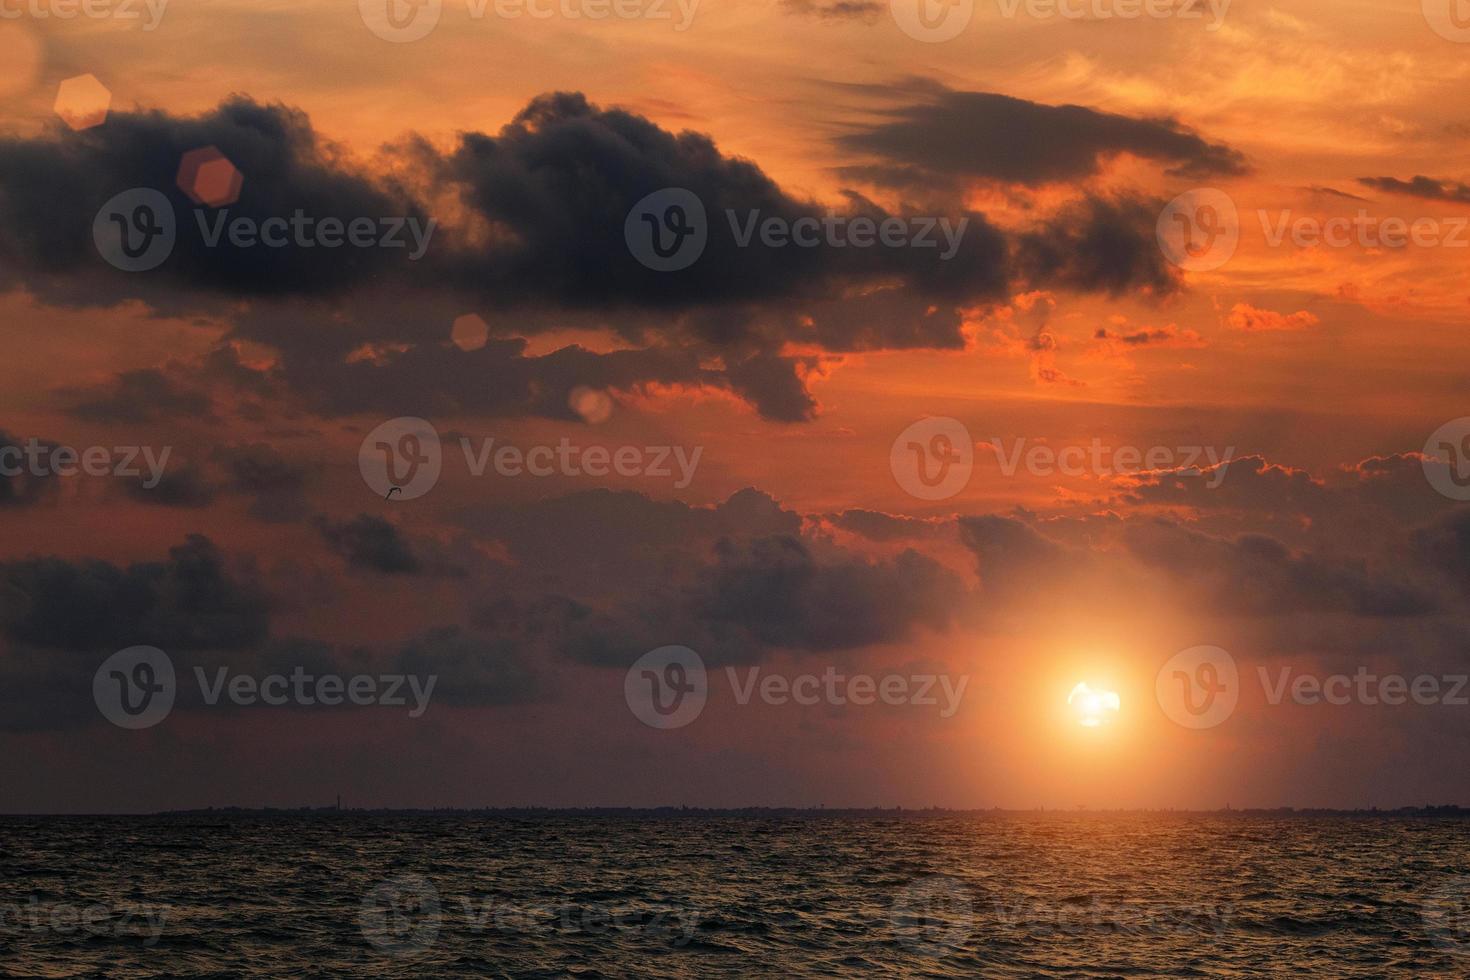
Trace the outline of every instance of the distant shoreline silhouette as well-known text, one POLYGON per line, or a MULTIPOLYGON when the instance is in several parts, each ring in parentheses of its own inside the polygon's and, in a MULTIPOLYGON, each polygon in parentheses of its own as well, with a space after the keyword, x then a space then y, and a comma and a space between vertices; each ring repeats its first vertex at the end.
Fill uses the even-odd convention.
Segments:
POLYGON ((347 816, 377 816, 430 817, 459 816, 522 819, 579 817, 592 818, 620 817, 642 819, 679 818, 858 818, 917 819, 953 816, 1161 816, 1417 818, 1421 817, 1470 819, 1470 808, 1454 805, 1405 806, 1396 808, 1234 808, 1228 806, 1216 809, 1158 808, 1101 809, 1097 808, 904 808, 753 807, 715 808, 676 806, 648 807, 548 807, 406 808, 344 807, 340 803, 316 807, 209 807, 140 813, 0 814, 0 819, 117 817, 141 819, 248 816, 261 817, 311 816, 329 819, 347 816))

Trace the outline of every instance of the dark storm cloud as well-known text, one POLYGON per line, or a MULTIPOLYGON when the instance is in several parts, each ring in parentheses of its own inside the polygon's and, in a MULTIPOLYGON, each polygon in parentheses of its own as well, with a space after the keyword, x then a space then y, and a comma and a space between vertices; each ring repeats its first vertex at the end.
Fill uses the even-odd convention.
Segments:
MULTIPOLYGON (((976 211, 928 214, 903 205, 891 211, 852 191, 836 210, 789 195, 752 162, 723 154, 709 135, 665 130, 635 112, 597 107, 575 92, 538 96, 497 133, 466 132, 445 152, 412 135, 384 152, 387 165, 368 175, 344 161, 298 110, 235 97, 199 117, 179 118, 159 112, 118 112, 93 130, 0 140, 0 266, 52 302, 86 304, 141 298, 160 311, 224 314, 235 326, 230 340, 258 341, 277 354, 268 368, 248 366, 223 348, 196 365, 125 373, 101 388, 70 392, 74 415, 109 420, 208 416, 216 401, 199 377, 259 399, 287 399, 316 413, 465 414, 570 418, 566 395, 577 385, 628 390, 652 383, 732 391, 769 420, 798 423, 817 413, 800 361, 782 353, 792 341, 831 351, 963 347, 961 309, 1003 300, 1015 288, 1164 294, 1178 287, 1152 239, 1156 202, 1089 196, 1016 232, 1002 231, 976 211), (402 250, 364 248, 204 246, 195 218, 239 217, 408 218, 426 222, 431 199, 450 216, 421 261, 408 263, 402 250), (172 203, 181 230, 173 254, 155 271, 125 275, 105 265, 92 245, 92 220, 106 199, 134 186, 160 189, 172 203), (655 272, 636 261, 624 238, 624 223, 637 200, 671 186, 696 193, 706 211, 709 240, 697 263, 676 273, 655 272), (751 221, 901 223, 934 247, 773 247, 757 233, 742 247, 731 224, 751 221), (446 344, 449 319, 480 308, 498 335, 536 333, 577 317, 617 331, 637 349, 598 353, 574 347, 531 358, 522 340, 498 338, 470 353, 446 344), (196 208, 174 184, 181 153, 215 145, 244 173, 242 197, 226 209, 196 208)), ((1235 155, 1167 121, 1145 121, 971 93, 940 92, 852 141, 892 154, 950 113, 1027 124, 1024 135, 987 144, 1014 147, 1045 175, 1082 172, 1110 153, 1128 151, 1171 163, 1179 173, 1226 173, 1239 166, 1235 155), (1082 149, 1054 135, 1075 126, 1082 149)), ((957 166, 965 137, 950 131, 923 167, 929 174, 957 166)))
POLYGON ((1450 578, 1462 593, 1470 594, 1470 508, 1461 507, 1441 516, 1429 524, 1414 531, 1410 539, 1413 550, 1421 561, 1450 578))
POLYGON ((267 444, 256 443, 247 445, 219 447, 212 455, 212 461, 224 470, 224 484, 229 489, 252 498, 249 512, 253 517, 272 522, 289 522, 305 517, 307 505, 304 493, 310 472, 305 464, 287 459, 279 450, 267 444))
POLYGON ((70 416, 91 421, 135 423, 153 422, 162 419, 190 418, 208 421, 213 415, 210 397, 202 391, 188 387, 170 374, 154 369, 139 369, 121 373, 110 382, 98 388, 88 389, 70 389, 63 393, 69 395, 73 402, 66 410, 70 416))
POLYGON ((859 20, 870 23, 882 16, 887 9, 886 5, 876 0, 780 0, 780 5, 787 13, 804 16, 811 16, 826 20, 859 20))
MULTIPOLYGON (((27 440, 21 437, 11 436, 0 430, 0 509, 26 507, 55 496, 57 487, 55 478, 49 471, 39 474, 32 473, 23 456, 27 440)), ((38 440, 39 445, 54 448, 56 444, 38 440)))
POLYGON ((1407 181, 1391 177, 1369 177, 1359 178, 1359 183, 1382 191, 1426 199, 1470 203, 1470 185, 1450 180, 1441 180, 1419 175, 1407 181))
MULTIPOLYGON (((574 345, 540 356, 526 356, 527 340, 515 338, 491 340, 479 350, 465 351, 448 344, 424 345, 354 361, 304 350, 304 341, 280 368, 259 374, 260 382, 297 394, 315 410, 330 415, 361 413, 467 415, 490 418, 533 416, 578 420, 567 401, 575 387, 632 389, 645 384, 684 384, 692 386, 729 387, 731 382, 717 371, 703 368, 694 352, 657 348, 596 353, 574 345)), ((779 397, 785 392, 776 386, 748 390, 751 402, 779 415, 786 407, 779 397)))
POLYGON ((1211 143, 1175 120, 1134 118, 1071 105, 1051 106, 993 93, 959 91, 927 85, 928 93, 918 101, 880 111, 880 121, 863 130, 839 137, 842 147, 880 159, 879 163, 841 168, 845 175, 879 184, 905 188, 983 180, 1029 186, 1082 180, 1095 175, 1108 160, 1124 153, 1167 165, 1167 174, 1190 179, 1242 174, 1248 171, 1242 154, 1226 145, 1211 143))
POLYGON ((828 522, 834 526, 872 540, 881 542, 914 538, 930 537, 937 532, 939 526, 935 521, 862 509, 850 509, 827 517, 828 522))
POLYGON ((1306 471, 1271 463, 1262 456, 1253 455, 1236 458, 1220 465, 1184 470, 1142 473, 1128 479, 1134 485, 1119 498, 1132 505, 1165 504, 1205 509, 1230 508, 1271 513, 1280 512, 1296 515, 1318 515, 1332 504, 1333 491, 1306 471))
POLYGON ((263 105, 237 95, 198 117, 180 118, 161 112, 111 112, 105 124, 80 132, 63 131, 45 139, 0 138, 0 256, 8 268, 18 269, 54 303, 106 302, 135 295, 172 307, 167 287, 236 296, 300 295, 338 291, 379 273, 388 262, 403 262, 404 251, 383 249, 237 247, 224 235, 216 247, 207 247, 195 221, 196 206, 175 184, 183 153, 213 145, 244 175, 240 199, 222 209, 197 208, 211 222, 227 210, 230 218, 291 218, 298 209, 319 220, 424 215, 408 197, 347 169, 313 130, 305 114, 281 105, 263 105), (148 275, 127 274, 108 268, 93 247, 92 221, 109 198, 132 188, 153 188, 168 197, 177 219, 177 242, 168 260, 148 275))
POLYGON ((142 478, 127 481, 125 488, 128 497, 138 502, 162 507, 197 508, 206 507, 216 499, 218 488, 211 481, 202 468, 192 464, 176 465, 164 470, 155 485, 149 486, 150 479, 142 478))
POLYGON ((1361 201, 1366 201, 1366 198, 1330 187, 1319 185, 1315 185, 1301 189, 1313 194, 1323 195, 1361 201))
POLYGON ((112 650, 143 643, 169 649, 239 649, 265 638, 269 606, 259 586, 233 577, 225 570, 219 550, 205 537, 191 534, 183 544, 170 549, 168 561, 131 564, 124 568, 102 561, 73 562, 57 558, 34 558, 0 564, 0 583, 9 599, 20 604, 2 619, 9 640, 26 646, 77 651, 112 650))
POLYGON ((1094 339, 1128 347, 1188 345, 1193 346, 1204 346, 1204 342, 1194 330, 1182 331, 1172 324, 1165 327, 1140 329, 1122 332, 1099 328, 1094 333, 1094 339))
MULTIPOLYGON (((752 214, 763 220, 825 219, 827 210, 789 196, 753 162, 724 156, 708 136, 692 132, 670 133, 635 113, 593 106, 578 92, 539 96, 496 136, 469 132, 441 164, 440 180, 459 189, 462 202, 491 226, 508 231, 476 251, 452 256, 453 279, 466 290, 505 299, 543 302, 550 296, 571 307, 677 309, 822 297, 840 292, 844 284, 893 277, 917 292, 970 300, 995 299, 1005 290, 1003 236, 979 214, 954 214, 970 219, 953 258, 941 261, 938 248, 770 247, 757 236, 741 247, 726 212, 744 224, 752 214), (709 239, 699 260, 676 275, 645 268, 630 252, 624 239, 624 221, 637 201, 664 188, 681 188, 696 194, 708 218, 709 239)), ((886 218, 889 213, 862 199, 850 197, 846 217, 886 218)), ((697 317, 687 327, 702 341, 730 340, 704 332, 697 317)))
POLYGON ((1295 554, 1277 539, 1261 534, 1243 534, 1231 540, 1215 538, 1166 521, 1132 523, 1125 532, 1124 541, 1129 553, 1146 564, 1167 573, 1174 582, 1192 590, 1219 613, 1268 616, 1308 612, 1337 612, 1372 618, 1421 616, 1436 611, 1436 601, 1431 595, 1392 572, 1370 568, 1367 563, 1323 557, 1312 553, 1295 554))
POLYGON ((514 605, 481 615, 481 623, 537 621, 536 636, 556 635, 555 649, 572 659, 594 664, 623 666, 649 649, 670 644, 687 644, 717 662, 752 661, 778 648, 807 653, 847 650, 904 639, 920 628, 946 629, 966 589, 958 576, 932 559, 911 550, 876 561, 803 532, 804 519, 759 490, 747 489, 714 506, 694 507, 675 501, 657 501, 634 492, 591 491, 524 504, 477 508, 469 514, 481 534, 504 545, 516 574, 506 587, 521 595, 514 605), (539 582, 543 591, 526 588, 539 582))
MULTIPOLYGON (((101 659, 91 651, 45 649, 7 642, 0 651, 0 732, 25 732, 66 729, 99 719, 92 693, 93 676, 101 659)), ((0 604, 6 601, 5 586, 0 583, 0 604)))
POLYGON ((155 485, 150 486, 151 476, 128 480, 124 485, 127 496, 137 502, 164 507, 203 508, 220 499, 235 496, 249 499, 248 514, 269 523, 301 520, 309 511, 305 493, 312 468, 309 464, 289 459, 273 446, 265 443, 255 444, 214 446, 195 450, 195 458, 188 458, 181 452, 172 453, 168 465, 155 485))
POLYGON ((1455 503, 1435 493, 1425 479, 1425 462, 1416 452, 1369 458, 1351 465, 1329 469, 1320 476, 1296 467, 1272 462, 1258 454, 1237 457, 1217 465, 1208 465, 1208 457, 1200 459, 1198 468, 1139 473, 1117 477, 1119 493, 1107 502, 1114 506, 1177 506, 1197 515, 1228 513, 1259 528, 1262 521, 1277 521, 1274 531, 1324 543, 1347 536, 1356 543, 1380 548, 1402 539, 1406 529, 1423 523, 1427 517, 1454 509, 1455 503))
POLYGON ((832 653, 905 640, 921 628, 942 632, 951 626, 966 588, 958 576, 927 556, 908 549, 892 559, 872 561, 838 550, 818 548, 794 534, 718 540, 683 586, 663 588, 580 622, 565 646, 570 657, 593 664, 624 666, 646 650, 670 644, 689 645, 715 663, 757 661, 777 649, 802 653, 832 653))
POLYGON ((774 421, 793 422, 807 420, 815 415, 817 406, 814 398, 809 394, 797 372, 797 359, 768 355, 758 355, 729 365, 725 373, 733 391, 760 409, 762 415, 774 421))
POLYGON ((743 542, 722 541, 715 549, 714 562, 690 594, 690 609, 697 620, 718 636, 729 630, 748 636, 754 645, 815 651, 848 649, 903 639, 921 625, 937 631, 948 627, 964 590, 959 578, 931 559, 910 549, 892 560, 870 562, 855 558, 821 559, 796 536, 770 536, 743 542))
POLYGON ((987 589, 998 588, 1016 589, 1052 579, 1054 572, 1074 562, 1075 557, 1065 548, 1039 533, 1021 519, 996 515, 960 517, 958 523, 961 540, 976 556, 980 577, 987 589))
POLYGON ((1017 273, 1031 285, 1119 295, 1129 291, 1146 290, 1158 295, 1175 292, 1179 285, 1157 245, 1155 225, 1163 203, 1128 197, 1105 198, 1091 196, 1068 204, 1033 230, 1019 234, 1016 247, 1017 273))
POLYGON ((619 569, 614 578, 626 581, 631 571, 651 562, 650 576, 659 576, 673 553, 693 547, 704 554, 714 542, 724 537, 798 534, 803 518, 762 491, 747 487, 714 506, 693 506, 678 500, 657 500, 636 492, 598 489, 519 504, 475 508, 461 516, 465 528, 504 544, 513 560, 552 569, 567 577, 584 576, 590 581, 605 580, 605 571, 619 569))
POLYGON ((490 632, 469 630, 458 627, 438 627, 410 640, 393 660, 393 669, 410 675, 439 677, 434 692, 435 701, 450 705, 487 706, 522 703, 537 700, 544 694, 542 681, 528 657, 527 639, 535 635, 516 631, 490 632))
POLYGON ((421 571, 422 565, 396 527, 383 519, 367 514, 361 514, 346 522, 333 522, 323 516, 317 517, 316 526, 331 549, 353 566, 388 574, 406 574, 421 571))

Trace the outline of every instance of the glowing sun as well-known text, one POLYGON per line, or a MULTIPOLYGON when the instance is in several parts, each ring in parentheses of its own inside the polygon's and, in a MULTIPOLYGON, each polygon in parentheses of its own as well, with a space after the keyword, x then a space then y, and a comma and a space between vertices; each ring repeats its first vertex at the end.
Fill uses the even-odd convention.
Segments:
POLYGON ((1120 710, 1120 699, 1116 692, 1092 689, 1086 682, 1079 682, 1072 690, 1068 697, 1068 702, 1079 724, 1085 727, 1098 727, 1112 720, 1120 710))

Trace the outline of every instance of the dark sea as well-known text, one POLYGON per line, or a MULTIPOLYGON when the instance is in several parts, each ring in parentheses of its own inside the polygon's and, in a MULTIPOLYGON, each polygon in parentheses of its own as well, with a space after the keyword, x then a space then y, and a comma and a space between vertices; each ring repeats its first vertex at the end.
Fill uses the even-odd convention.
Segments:
POLYGON ((919 977, 1470 977, 1470 821, 1402 818, 1041 814, 789 817, 379 816, 343 814, 0 819, 0 972, 9 977, 702 977, 810 977, 872 974, 919 977))

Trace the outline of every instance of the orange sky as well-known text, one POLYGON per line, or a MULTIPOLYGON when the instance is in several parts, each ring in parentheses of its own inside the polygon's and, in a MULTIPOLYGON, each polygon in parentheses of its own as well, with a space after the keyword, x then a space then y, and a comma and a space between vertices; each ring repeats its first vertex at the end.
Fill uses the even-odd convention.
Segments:
MULTIPOLYGON (((321 801, 336 792, 381 805, 591 804, 1070 806, 1383 805, 1464 800, 1467 708, 1266 704, 1256 671, 1448 673, 1466 661, 1466 513, 1420 472, 1425 439, 1465 411, 1470 118, 1462 107, 1468 48, 1434 32, 1418 2, 1233 4, 1215 31, 1199 20, 1011 18, 985 0, 958 38, 929 44, 904 35, 886 5, 702 0, 684 31, 666 20, 479 17, 449 0, 433 33, 407 44, 376 38, 350 3, 171 2, 154 30, 115 20, 0 19, 0 219, 0 306, 11 382, 0 388, 0 435, 84 446, 170 445, 175 465, 210 489, 181 504, 130 492, 111 479, 61 479, 34 502, 0 507, 0 644, 18 693, 59 705, 50 716, 0 725, 2 809, 116 809, 321 801), (732 264, 716 292, 638 294, 624 253, 585 268, 518 222, 521 206, 557 211, 533 180, 575 152, 531 124, 514 191, 471 189, 520 145, 506 127, 537 95, 583 93, 608 146, 617 109, 668 134, 703 133, 725 178, 751 163, 775 207, 980 215, 1015 249, 1086 201, 1144 201, 1128 282, 1088 288, 1054 270, 1010 277, 995 290, 930 291, 929 268, 812 266, 810 276, 732 264), (439 652, 442 700, 422 723, 376 712, 186 710, 151 732, 120 733, 95 716, 84 683, 102 657, 152 634, 55 639, 15 593, 40 557, 124 567, 161 562, 193 533, 213 542, 229 580, 266 596, 269 641, 308 640, 390 663, 439 627, 461 628, 472 653, 439 652), (278 173, 243 165, 242 214, 309 170, 308 188, 412 199, 443 222, 431 275, 368 272, 321 292, 274 293, 290 269, 237 283, 240 266, 107 279, 90 240, 46 250, 48 224, 19 203, 124 191, 123 147, 200 126, 231 96, 302 110, 317 141, 278 173), (938 671, 970 679, 959 712, 734 704, 727 664, 785 673, 938 671), (700 465, 686 487, 645 477, 476 478, 466 470, 460 437, 508 444, 701 447, 700 465), (626 665, 661 644, 693 646, 710 662, 711 706, 694 726, 665 733, 637 724, 620 694, 626 665), (1014 446, 1202 447, 1238 461, 1218 488, 1194 473, 1005 472, 991 439, 1014 446), (1232 723, 1200 733, 1171 724, 1154 699, 1155 672, 1176 652, 1205 643, 1230 649, 1247 679, 1232 723), (364 487, 356 460, 365 434, 397 415, 429 418, 444 442, 445 472, 430 496, 386 503, 364 487), (1239 247, 1218 269, 1180 270, 1155 254, 1153 219, 1164 203, 1198 187, 1220 190, 1236 207, 1239 247), (890 447, 909 424, 930 416, 959 420, 973 443, 974 473, 955 494, 929 501, 907 491, 890 467, 890 447), (509 380, 447 345, 455 315, 487 317, 493 344, 522 338, 528 396, 510 408, 485 407, 509 380), (1427 222, 1442 244, 1273 244, 1273 227, 1334 220, 1427 222), (86 73, 112 93, 108 122, 74 134, 52 112, 60 82, 86 73), (1117 723, 1083 732, 1063 708, 1077 680, 1120 690, 1117 723), (885 153, 869 150, 885 124, 954 102, 962 133, 940 126, 885 153), (527 609, 568 598, 614 623, 582 654, 581 621, 548 628, 527 609), (343 543, 357 517, 414 556, 406 575, 343 543), (562 409, 571 383, 608 391, 611 419, 591 425, 562 409), (1018 99, 1037 132, 990 128, 978 92, 1018 99), (696 364, 704 383, 619 366, 617 353, 696 364), (910 343, 907 318, 954 317, 958 343, 910 343), (910 594, 908 554, 956 592, 942 603, 910 594), (415 374, 337 375, 344 364, 416 356, 415 374), (917 167, 921 180, 884 184, 857 171, 876 164, 917 167), (769 540, 798 543, 801 570, 767 567, 769 540), (797 391, 816 405, 802 418, 778 418, 770 400, 797 391), (843 511, 923 519, 865 533, 843 511), (498 151, 468 160, 466 132, 501 141, 498 151), (503 658, 536 679, 509 692, 503 658), (586 351, 593 368, 555 361, 572 344, 586 351), (490 286, 526 246, 535 261, 490 286), (745 487, 764 495, 750 514, 733 505, 745 487), (1037 107, 1092 109, 1064 122, 1037 107), (286 772, 303 744, 312 763, 286 772)), ((565 164, 580 204, 618 181, 618 166, 590 152, 565 164)), ((181 662, 271 662, 258 639, 177 653, 181 662)), ((1106 265, 1118 241, 1065 239, 1081 266, 1106 265)))

